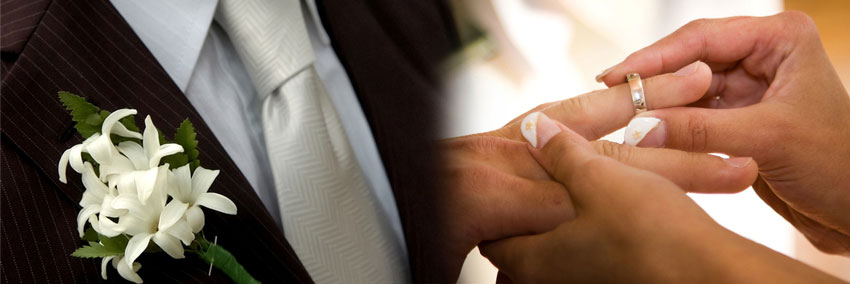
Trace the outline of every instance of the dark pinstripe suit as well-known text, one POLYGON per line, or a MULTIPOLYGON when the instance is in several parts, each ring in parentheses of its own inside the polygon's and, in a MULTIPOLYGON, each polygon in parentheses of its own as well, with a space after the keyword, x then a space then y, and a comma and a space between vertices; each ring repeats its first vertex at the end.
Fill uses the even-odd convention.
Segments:
MULTIPOLYGON (((0 159, 0 230, 0 280, 4 283, 86 283, 99 281, 99 260, 87 260, 70 257, 70 253, 81 244, 74 225, 83 188, 73 173, 68 184, 59 183, 56 167, 63 150, 80 141, 79 136, 61 137, 72 121, 55 96, 58 90, 65 90, 84 95, 104 109, 135 108, 142 114, 150 114, 161 128, 176 127, 186 116, 196 123, 203 166, 223 171, 211 189, 229 196, 240 210, 236 217, 207 212, 206 235, 218 235, 219 243, 231 250, 252 274, 264 282, 310 282, 309 277, 258 198, 197 113, 113 7, 104 0, 55 0, 11 1, 1 3, 2 87, 0 91, 2 111, 2 155, 0 159)), ((429 146, 435 123, 437 80, 431 71, 455 45, 450 18, 440 2, 376 0, 372 1, 331 1, 319 4, 319 9, 337 52, 351 79, 371 126, 395 194, 407 241, 414 282, 442 282, 454 276, 445 274, 441 262, 438 195, 432 187, 433 159, 429 146)), ((191 257, 184 260, 172 260, 163 254, 159 256, 143 256, 141 275, 148 283, 173 282, 194 282, 203 283, 227 281, 219 272, 206 277, 206 265, 191 257)), ((109 280, 121 280, 112 268, 109 280)))

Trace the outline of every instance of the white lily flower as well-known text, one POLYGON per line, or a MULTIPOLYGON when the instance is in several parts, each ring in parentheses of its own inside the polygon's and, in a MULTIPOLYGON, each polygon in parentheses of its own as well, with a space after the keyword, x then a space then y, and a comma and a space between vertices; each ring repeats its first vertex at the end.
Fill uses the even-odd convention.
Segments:
MULTIPOLYGON (((143 139, 143 146, 133 142, 127 141, 119 143, 117 150, 127 158, 121 157, 115 160, 120 162, 113 165, 106 169, 101 168, 102 172, 102 176, 117 173, 122 173, 133 172, 133 179, 136 191, 141 202, 145 204, 153 191, 155 181, 157 180, 158 168, 161 158, 184 151, 181 145, 170 143, 160 145, 159 138, 159 132, 148 115, 145 119, 145 127, 143 139)), ((125 178, 123 183, 119 181, 119 188, 129 180, 125 178)))
POLYGON ((59 162, 58 168, 59 180, 63 183, 67 183, 66 174, 67 167, 70 163, 72 169, 78 173, 82 173, 85 169, 82 157, 82 152, 87 152, 86 147, 101 136, 99 133, 95 133, 80 144, 75 145, 63 152, 59 162))
POLYGON ((143 139, 140 133, 128 130, 119 120, 123 118, 137 113, 136 109, 120 109, 113 112, 104 119, 99 137, 86 146, 86 150, 99 165, 107 165, 112 164, 112 158, 117 156, 118 152, 113 143, 110 136, 113 134, 130 138, 143 139))
POLYGON ((143 283, 143 281, 137 273, 140 268, 141 268, 141 264, 137 262, 133 262, 131 265, 124 261, 122 256, 109 256, 102 259, 101 268, 102 271, 101 274, 103 280, 107 280, 107 275, 106 266, 112 259, 112 266, 117 269, 120 275, 126 280, 136 283, 143 283))
POLYGON ((84 208, 79 213, 77 218, 78 232, 82 238, 84 234, 84 228, 87 221, 91 224, 94 230, 103 235, 113 237, 123 232, 124 228, 106 217, 119 217, 123 212, 111 206, 112 200, 116 197, 115 192, 110 190, 105 184, 101 183, 95 174, 92 165, 86 161, 84 167, 85 169, 82 174, 82 182, 86 189, 79 204, 84 208))
POLYGON ((184 258, 184 251, 181 241, 187 245, 195 238, 184 217, 188 204, 175 200, 166 203, 165 187, 168 168, 166 164, 158 168, 157 180, 153 188, 153 197, 144 205, 136 196, 126 195, 119 195, 113 202, 114 207, 128 210, 127 214, 121 218, 120 223, 126 228, 125 233, 132 235, 125 250, 125 260, 129 266, 147 247, 152 239, 161 249, 174 258, 184 258))
POLYGON ((170 190, 169 194, 175 199, 188 204, 189 206, 186 212, 186 219, 195 234, 203 228, 205 222, 205 218, 200 206, 202 206, 227 214, 234 215, 238 212, 234 203, 229 198, 217 193, 208 192, 209 188, 219 173, 219 170, 211 170, 200 167, 196 168, 193 175, 192 173, 190 177, 190 169, 188 164, 172 171, 173 175, 169 175, 170 190))

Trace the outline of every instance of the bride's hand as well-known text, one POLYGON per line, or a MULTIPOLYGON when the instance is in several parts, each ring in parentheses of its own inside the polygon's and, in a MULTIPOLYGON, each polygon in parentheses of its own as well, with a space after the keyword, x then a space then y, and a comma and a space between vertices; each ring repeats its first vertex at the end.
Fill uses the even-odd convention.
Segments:
POLYGON ((840 283, 841 281, 728 231, 717 224, 675 184, 653 172, 635 168, 596 153, 591 144, 578 134, 545 116, 541 116, 537 123, 538 147, 528 146, 533 156, 554 179, 565 186, 575 206, 575 219, 561 224, 555 229, 538 235, 516 237, 481 245, 481 251, 503 273, 515 283, 600 283, 623 282, 652 283, 688 283, 707 282, 730 283, 840 283))

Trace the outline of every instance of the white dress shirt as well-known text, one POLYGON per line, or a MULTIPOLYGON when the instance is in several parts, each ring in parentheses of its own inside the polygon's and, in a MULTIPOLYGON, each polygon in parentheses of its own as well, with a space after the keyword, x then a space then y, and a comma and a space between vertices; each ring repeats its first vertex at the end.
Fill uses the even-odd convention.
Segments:
MULTIPOLYGON (((249 76, 226 34, 213 20, 217 0, 111 0, 113 4, 179 88, 183 91, 253 188, 280 227, 279 210, 272 174, 264 142, 263 130, 260 114, 260 102, 249 76)), ((346 73, 329 43, 329 39, 318 17, 314 1, 306 0, 303 13, 316 57, 314 65, 334 105, 367 183, 373 193, 372 197, 380 204, 383 217, 393 229, 395 239, 402 249, 400 259, 407 259, 405 242, 395 201, 370 128, 346 73)))

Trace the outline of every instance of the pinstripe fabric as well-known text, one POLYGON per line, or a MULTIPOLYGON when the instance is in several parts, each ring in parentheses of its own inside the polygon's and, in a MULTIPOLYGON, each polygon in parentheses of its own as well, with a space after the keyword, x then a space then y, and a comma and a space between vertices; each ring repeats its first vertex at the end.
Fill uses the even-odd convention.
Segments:
MULTIPOLYGON (((81 244, 73 228, 82 190, 79 178, 70 177, 67 185, 58 182, 56 166, 62 151, 81 140, 77 135, 65 140, 59 139, 71 120, 57 99, 56 91, 65 90, 86 96, 104 109, 131 107, 151 116, 162 128, 175 127, 188 116, 197 128, 202 165, 222 171, 211 190, 229 196, 240 210, 236 217, 207 212, 206 236, 218 236, 219 243, 228 248, 252 274, 265 282, 311 282, 309 276, 249 185, 187 100, 109 3, 102 0, 53 0, 34 4, 3 2, 3 23, 25 21, 40 12, 34 27, 19 27, 31 31, 20 47, 3 45, 4 72, 0 93, 2 136, 2 155, 0 159, 0 231, 0 280, 4 283, 90 283, 99 281, 99 260, 70 258, 70 253, 81 244), (33 15, 13 12, 27 10, 26 5, 46 7, 46 11, 32 11, 33 15)), ((139 258, 143 266, 140 275, 149 283, 206 283, 229 282, 220 272, 213 272, 213 277, 206 277, 207 266, 195 258, 172 260, 161 254, 139 258)), ((110 280, 122 279, 111 268, 110 280)), ((8 39, 4 29, 3 42, 8 39)))
POLYGON ((338 116, 313 66, 314 56, 303 18, 299 0, 259 0, 255 1, 223 0, 219 3, 215 18, 233 39, 234 46, 246 65, 262 100, 262 117, 266 142, 285 234, 313 279, 320 283, 402 283, 407 281, 400 247, 393 241, 393 233, 363 176, 338 116))

